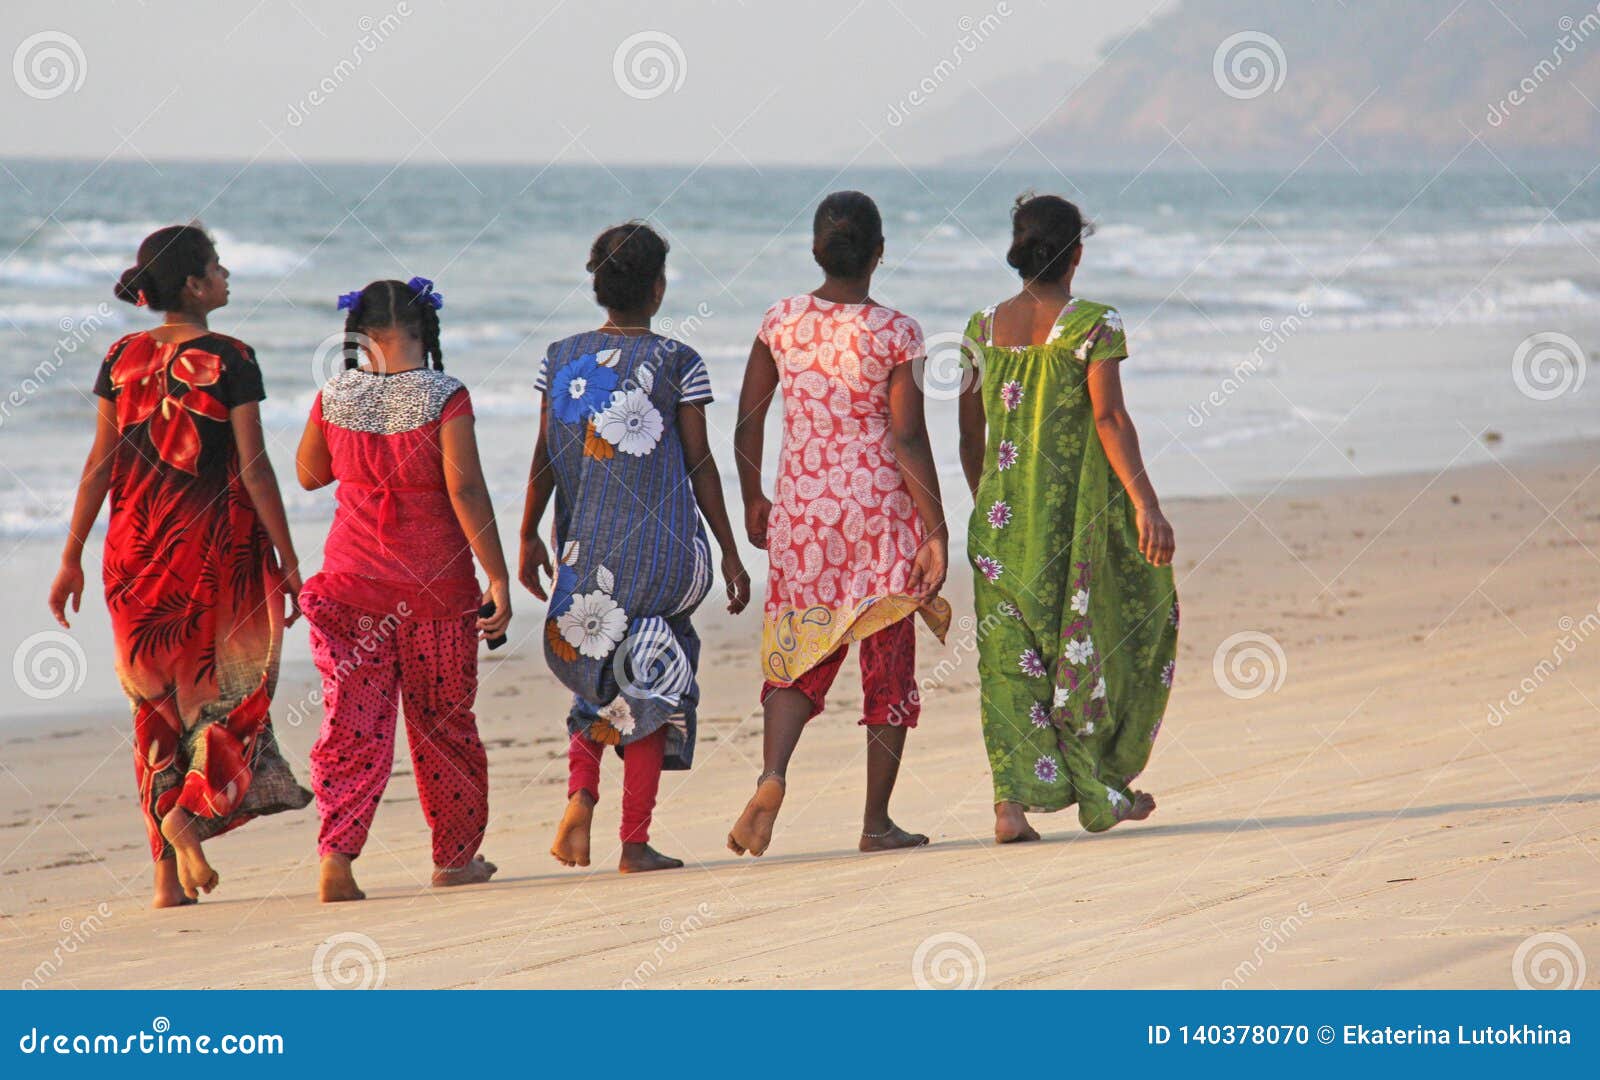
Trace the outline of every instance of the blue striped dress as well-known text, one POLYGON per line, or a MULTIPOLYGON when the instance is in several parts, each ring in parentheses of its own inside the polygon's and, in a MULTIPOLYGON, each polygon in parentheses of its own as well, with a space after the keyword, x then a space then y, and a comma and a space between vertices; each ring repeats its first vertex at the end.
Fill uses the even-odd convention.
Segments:
POLYGON ((547 448, 555 475, 555 580, 545 630, 545 654, 553 672, 575 694, 567 729, 605 744, 625 746, 667 726, 666 769, 689 769, 695 744, 699 642, 689 618, 711 587, 713 572, 710 547, 686 467, 677 419, 679 405, 710 402, 712 395, 704 361, 689 345, 654 334, 623 336, 590 331, 551 344, 536 382, 548 410, 547 448))

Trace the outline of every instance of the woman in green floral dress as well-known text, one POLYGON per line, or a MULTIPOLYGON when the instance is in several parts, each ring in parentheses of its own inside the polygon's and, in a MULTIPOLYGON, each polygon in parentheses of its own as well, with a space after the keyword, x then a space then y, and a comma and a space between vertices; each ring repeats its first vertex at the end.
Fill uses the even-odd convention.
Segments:
POLYGON ((1014 239, 1006 261, 1024 278, 1019 294, 972 317, 966 330, 970 380, 960 402, 962 465, 975 500, 967 544, 976 582, 983 730, 994 779, 997 841, 1037 840, 1025 813, 1057 811, 1076 802, 1083 827, 1096 832, 1151 814, 1155 800, 1129 786, 1145 766, 1171 689, 1179 613, 1171 567, 1174 539, 1144 469, 1134 428, 1123 404, 1118 363, 1128 355, 1122 323, 1114 308, 1073 297, 1071 287, 1087 233, 1078 207, 1056 196, 1024 197, 1013 209, 1014 239))

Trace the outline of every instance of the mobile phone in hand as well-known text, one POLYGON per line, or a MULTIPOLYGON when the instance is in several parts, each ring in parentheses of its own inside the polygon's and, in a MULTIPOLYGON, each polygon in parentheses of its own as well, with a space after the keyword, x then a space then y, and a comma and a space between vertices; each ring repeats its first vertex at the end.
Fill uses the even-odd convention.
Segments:
MULTIPOLYGON (((478 614, 480 618, 489 618, 493 616, 497 609, 496 605, 491 599, 479 609, 478 614)), ((486 640, 487 647, 491 650, 497 649, 506 643, 508 637, 504 634, 486 640)))

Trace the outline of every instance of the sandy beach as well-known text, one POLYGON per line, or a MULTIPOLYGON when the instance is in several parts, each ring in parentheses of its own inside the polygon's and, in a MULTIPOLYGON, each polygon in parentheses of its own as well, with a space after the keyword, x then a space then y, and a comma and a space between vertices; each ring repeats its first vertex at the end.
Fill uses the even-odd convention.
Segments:
MULTIPOLYGON (((8 728, 0 745, 0 984, 13 987, 303 987, 381 982, 386 987, 1133 987, 1505 987, 1585 972, 1584 985, 1600 986, 1600 682, 1596 563, 1600 558, 1600 443, 1512 456, 1464 431, 1455 470, 1171 503, 1184 622, 1173 701, 1143 785, 1161 800, 1154 818, 1089 837, 1070 814, 1036 817, 1044 843, 996 848, 969 621, 941 649, 922 635, 921 670, 934 681, 893 804, 897 821, 934 836, 928 849, 868 856, 855 853, 864 769, 851 678, 801 744, 773 849, 761 860, 734 858, 722 842, 760 767, 753 645, 760 605, 735 618, 704 612, 702 747, 694 772, 666 775, 653 843, 690 864, 680 871, 627 878, 615 872, 618 762, 607 760, 592 868, 565 871, 546 853, 565 790, 563 705, 538 649, 538 604, 525 597, 510 648, 485 659, 478 716, 490 755, 492 821, 484 851, 502 870, 488 887, 429 890, 427 841, 403 749, 360 870, 367 903, 322 907, 316 901, 313 812, 256 822, 208 847, 223 885, 195 909, 147 911, 149 862, 134 795, 125 711, 8 728)), ((279 735, 302 778, 319 714, 302 664, 279 688, 279 735)), ((959 613, 970 609, 970 578, 959 560, 948 591, 959 613)), ((110 683, 109 665, 95 665, 89 680, 110 683)))

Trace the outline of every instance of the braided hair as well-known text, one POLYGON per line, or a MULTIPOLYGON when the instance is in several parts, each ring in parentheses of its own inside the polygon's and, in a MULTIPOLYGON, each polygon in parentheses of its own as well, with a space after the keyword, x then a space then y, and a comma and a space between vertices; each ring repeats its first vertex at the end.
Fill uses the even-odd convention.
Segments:
POLYGON ((434 370, 443 371, 439 314, 424 292, 414 291, 407 283, 392 279, 372 282, 360 291, 350 306, 346 320, 343 350, 345 369, 355 369, 361 356, 359 342, 365 331, 385 329, 403 329, 409 331, 420 340, 426 360, 434 370))

